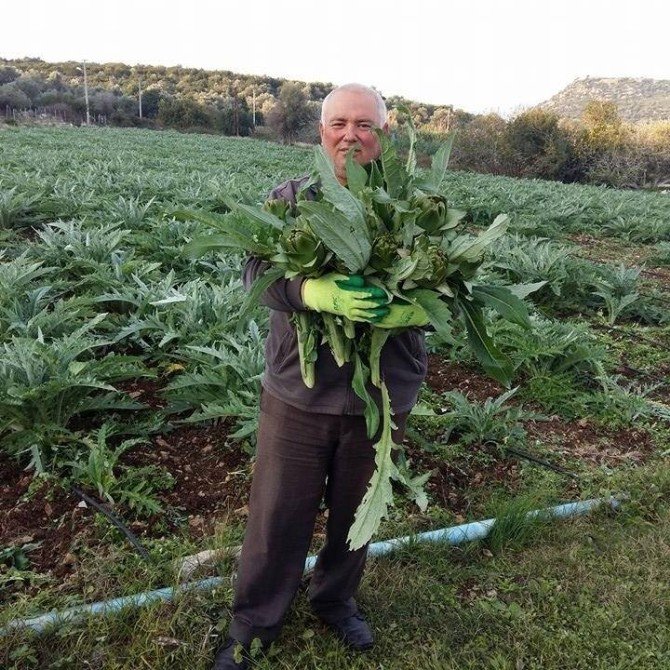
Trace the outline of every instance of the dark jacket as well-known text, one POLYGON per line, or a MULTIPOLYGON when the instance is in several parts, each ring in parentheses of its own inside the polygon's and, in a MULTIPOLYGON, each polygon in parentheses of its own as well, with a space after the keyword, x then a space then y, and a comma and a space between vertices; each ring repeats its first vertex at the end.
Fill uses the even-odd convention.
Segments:
MULTIPOLYGON (((261 303, 270 308, 270 328, 265 347, 265 369, 262 385, 267 392, 291 405, 307 411, 330 414, 363 414, 363 404, 351 387, 353 375, 353 362, 338 368, 327 344, 319 345, 316 367, 316 381, 313 388, 306 387, 301 379, 296 333, 290 320, 292 312, 306 310, 301 298, 301 287, 304 277, 289 280, 279 279, 261 296, 261 303)), ((408 412, 415 404, 418 391, 427 371, 427 357, 423 329, 410 328, 387 340, 381 354, 381 372, 389 391, 394 412, 408 412)), ((307 183, 308 177, 284 182, 271 192, 269 199, 283 199, 295 204, 297 192, 307 183)), ((243 273, 244 286, 248 291, 254 280, 271 265, 253 256, 247 259, 243 273)), ((371 395, 379 401, 380 391, 368 384, 371 395)), ((313 197, 314 191, 307 190, 306 197, 313 197)))

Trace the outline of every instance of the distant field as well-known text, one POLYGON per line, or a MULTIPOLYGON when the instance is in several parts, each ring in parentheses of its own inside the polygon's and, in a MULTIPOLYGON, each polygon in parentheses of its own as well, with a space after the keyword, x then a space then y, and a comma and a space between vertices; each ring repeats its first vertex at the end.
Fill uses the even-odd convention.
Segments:
MULTIPOLYGON (((311 171, 312 150, 243 139, 149 131, 90 128, 8 128, 0 130, 0 599, 0 627, 13 618, 171 584, 176 580, 174 559, 207 548, 240 542, 248 497, 267 313, 259 306, 241 322, 240 256, 212 253, 194 262, 182 250, 200 228, 180 212, 186 208, 225 213, 230 201, 261 202, 276 183, 311 171), (150 561, 143 561, 103 516, 81 506, 73 485, 111 506, 148 549, 150 561)), ((484 546, 467 553, 412 549, 375 567, 363 593, 383 641, 376 656, 349 664, 333 642, 314 643, 309 614, 299 605, 297 640, 285 641, 293 667, 355 668, 544 668, 667 667, 661 622, 667 622, 667 589, 657 575, 667 569, 667 473, 670 429, 670 196, 451 172, 444 190, 451 203, 468 212, 468 226, 484 226, 502 211, 511 215, 511 232, 498 243, 483 270, 488 281, 506 285, 533 284, 527 300, 535 328, 531 334, 492 318, 490 330, 515 365, 517 388, 512 395, 482 374, 456 325, 448 342, 429 337, 430 371, 420 401, 436 415, 412 417, 406 450, 413 469, 433 472, 427 487, 432 506, 423 514, 403 499, 381 530, 386 537, 512 511, 517 500, 531 507, 627 489, 631 497, 625 517, 582 522, 564 544, 557 534, 530 529, 522 540, 529 553, 512 566, 505 552, 519 537, 511 524, 498 540, 490 563, 484 546), (562 643, 577 633, 593 637, 604 661, 582 659, 562 643), (579 590, 561 566, 577 556, 602 574, 593 583, 577 564, 579 590), (627 631, 620 630, 632 611, 626 598, 645 595, 645 610, 627 631), (636 558, 650 533, 648 519, 660 524, 660 535, 645 545, 645 572, 637 572, 636 558), (622 556, 608 548, 610 526, 622 556), (639 665, 613 664, 623 652, 639 665), (429 631, 424 649, 416 636, 423 625, 429 631), (524 624, 523 610, 532 612, 532 626, 524 624), (612 594, 614 576, 626 585, 612 594), (602 604, 613 597, 613 614, 602 604), (448 613, 449 631, 439 628, 448 613)), ((226 626, 230 589, 140 616, 136 629, 122 618, 72 627, 42 643, 24 633, 0 639, 0 667, 137 667, 149 657, 149 667, 207 667, 217 620, 226 626)), ((322 537, 324 519, 319 519, 314 549, 322 537)))

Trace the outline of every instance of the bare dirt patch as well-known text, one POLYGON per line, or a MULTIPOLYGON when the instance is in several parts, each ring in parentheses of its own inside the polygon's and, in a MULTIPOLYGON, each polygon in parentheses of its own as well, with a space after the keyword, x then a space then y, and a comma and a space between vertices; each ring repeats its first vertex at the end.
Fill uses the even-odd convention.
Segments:
POLYGON ((563 460, 578 460, 586 464, 598 466, 604 465, 615 466, 624 464, 635 465, 644 463, 655 450, 655 445, 651 436, 645 429, 625 428, 614 431, 595 426, 587 420, 568 422, 557 417, 551 417, 549 421, 529 421, 525 423, 529 444, 536 440, 550 447, 555 454, 563 460))
POLYGON ((450 391, 458 391, 473 401, 484 401, 488 398, 496 398, 506 390, 499 383, 489 377, 483 372, 477 368, 444 360, 437 354, 430 354, 428 360, 428 373, 426 379, 427 385, 434 391, 438 393, 450 391))

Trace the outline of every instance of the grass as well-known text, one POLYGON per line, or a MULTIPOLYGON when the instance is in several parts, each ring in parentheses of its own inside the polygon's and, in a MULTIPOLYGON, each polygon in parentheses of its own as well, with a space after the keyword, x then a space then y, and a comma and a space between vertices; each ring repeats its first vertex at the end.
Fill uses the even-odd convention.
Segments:
MULTIPOLYGON (((667 578, 670 570, 670 477, 666 461, 594 482, 595 493, 603 493, 605 484, 629 488, 631 499, 617 515, 604 510, 582 518, 543 524, 519 523, 525 509, 542 502, 542 494, 529 494, 523 502, 496 501, 498 516, 507 516, 497 536, 488 541, 455 547, 415 544, 390 556, 371 560, 358 598, 378 637, 374 651, 361 657, 345 651, 311 613, 303 592, 298 596, 280 638, 255 667, 269 668, 336 670, 420 668, 424 670, 477 668, 562 670, 627 668, 640 670, 670 667, 670 583, 667 578)), ((209 668, 215 646, 227 627, 232 589, 228 579, 212 593, 189 594, 178 601, 67 626, 40 637, 24 633, 0 639, 0 666, 4 668, 93 668, 118 669, 209 668)), ((91 580, 102 577, 119 557, 111 555, 89 562, 85 576, 91 580)), ((222 574, 229 574, 230 564, 221 566, 222 574)))

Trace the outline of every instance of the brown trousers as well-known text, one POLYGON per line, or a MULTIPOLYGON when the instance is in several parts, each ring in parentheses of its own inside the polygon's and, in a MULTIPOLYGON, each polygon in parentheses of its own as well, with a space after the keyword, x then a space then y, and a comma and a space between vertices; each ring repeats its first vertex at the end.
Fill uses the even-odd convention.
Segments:
MULTIPOLYGON (((326 542, 319 553, 309 588, 309 597, 314 612, 326 622, 336 621, 358 612, 354 596, 363 574, 368 546, 355 551, 349 551, 346 541, 349 528, 375 468, 373 441, 367 438, 363 416, 319 414, 304 411, 288 405, 264 391, 262 395, 256 460, 250 496, 248 521, 240 559, 233 606, 233 619, 228 634, 247 645, 255 637, 267 644, 277 636, 286 613, 299 587, 320 503, 324 495, 328 509, 326 542)), ((405 413, 393 417, 398 428, 394 433, 396 443, 402 440, 407 417, 405 413)))

